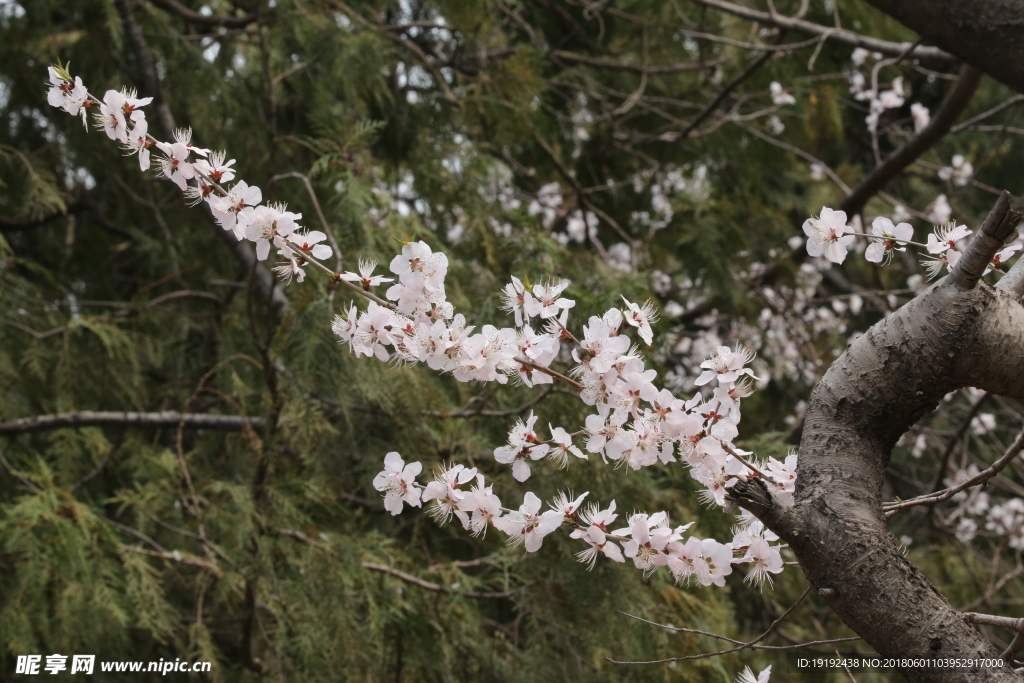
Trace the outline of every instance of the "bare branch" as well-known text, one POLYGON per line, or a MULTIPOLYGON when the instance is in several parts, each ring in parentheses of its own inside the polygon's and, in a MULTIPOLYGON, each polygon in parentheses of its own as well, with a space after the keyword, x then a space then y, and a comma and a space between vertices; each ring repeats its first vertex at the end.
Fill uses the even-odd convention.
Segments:
POLYGON ((231 415, 183 413, 175 411, 139 412, 81 411, 49 415, 34 416, 0 424, 0 435, 11 435, 37 432, 63 428, 92 426, 155 427, 159 428, 176 427, 180 424, 193 429, 210 429, 224 431, 239 431, 249 428, 262 426, 263 418, 250 418, 231 415))
POLYGON ((957 485, 946 489, 905 501, 884 506, 885 516, 887 520, 902 510, 919 505, 931 505, 948 499, 966 489, 983 484, 997 475, 1024 450, 1024 430, 1021 433, 1010 447, 999 459, 988 468, 980 472, 976 475, 957 485))
POLYGON ((607 657, 608 662, 619 664, 654 664, 707 658, 753 648, 771 634, 774 630, 806 597, 810 592, 812 587, 808 586, 802 595, 781 615, 757 638, 751 641, 741 644, 737 647, 716 652, 657 660, 643 661, 618 661, 607 657))
MULTIPOLYGON (((899 56, 912 44, 887 41, 861 35, 845 29, 822 26, 808 21, 762 12, 720 0, 690 0, 697 4, 713 8, 746 19, 814 36, 825 36, 825 39, 854 47, 860 47, 889 56, 899 56)), ((947 63, 957 62, 958 58, 935 47, 918 46, 910 54, 910 58, 947 63)))
POLYGON ((66 332, 68 327, 64 325, 53 328, 44 332, 40 332, 18 322, 0 318, 0 324, 20 330, 32 336, 37 340, 42 340, 66 332))
POLYGON ((802 42, 785 44, 776 44, 752 43, 707 33, 685 29, 678 29, 676 33, 695 38, 728 45, 748 50, 777 52, 782 51, 786 52, 815 45, 820 45, 821 41, 820 37, 813 38, 802 42))
POLYGON ((159 558, 168 561, 178 562, 198 567, 218 578, 222 577, 223 573, 216 565, 190 554, 177 551, 168 552, 149 550, 141 547, 128 545, 122 545, 122 548, 141 554, 159 558))
POLYGON ((985 392, 982 396, 973 403, 967 415, 961 423, 956 432, 947 442, 944 452, 940 460, 940 464, 936 480, 931 488, 936 491, 944 480, 948 466, 949 461, 956 445, 963 437, 970 426, 973 419, 979 412, 985 402, 991 397, 991 393, 985 392))
POLYGON ((0 461, 7 470, 29 488, 38 491, 41 490, 35 483, 18 472, 14 468, 4 455, 3 451, 0 451, 0 461))
POLYGON ((583 55, 563 50, 553 50, 548 54, 553 59, 567 62, 584 64, 590 67, 609 70, 627 71, 645 75, 661 75, 703 70, 712 68, 724 62, 724 59, 718 59, 695 62, 687 62, 648 66, 583 55))
MULTIPOLYGON (((730 122, 751 134, 771 144, 794 154, 813 164, 819 164, 828 178, 846 195, 850 195, 852 191, 850 187, 827 165, 819 159, 810 154, 804 150, 774 138, 754 128, 736 121, 730 120, 730 122)), ((802 252, 803 247, 799 248, 802 252)))
POLYGON ((1024 103, 1024 95, 1019 94, 1010 98, 990 109, 964 122, 953 127, 950 132, 954 133, 962 131, 1003 111, 1019 104, 1024 103))
POLYGON ((427 581, 388 566, 364 561, 361 566, 366 569, 383 573, 393 576, 405 582, 430 591, 449 594, 459 597, 487 599, 510 599, 527 587, 528 584, 511 591, 495 592, 461 591, 427 581))
MULTIPOLYGON (((739 645, 745 644, 744 642, 718 634, 701 630, 667 625, 648 620, 619 610, 620 614, 647 624, 673 632, 688 633, 710 637, 739 645)), ((797 643, 791 645, 775 646, 762 645, 758 644, 750 645, 749 649, 756 650, 787 650, 800 649, 825 644, 829 644, 862 640, 859 636, 848 637, 797 643)))
POLYGON ((359 13, 340 0, 333 0, 334 4, 351 19, 365 28, 376 30, 381 35, 411 53, 431 74, 441 92, 444 99, 461 108, 463 104, 454 93, 441 72, 437 64, 429 58, 427 54, 415 43, 388 30, 387 26, 369 21, 359 13))
MULTIPOLYGON (((774 56, 775 52, 766 52, 752 62, 739 74, 723 87, 716 97, 704 107, 682 132, 679 136, 685 140, 705 120, 712 114, 726 97, 739 85, 752 75, 774 56)), ((785 31, 780 31, 776 39, 776 43, 781 43, 785 36, 785 31)))
POLYGON ((618 222, 613 219, 605 212, 595 205, 586 197, 583 189, 576 178, 561 161, 553 149, 538 132, 535 139, 563 177, 573 188, 582 207, 593 212, 609 224, 631 248, 631 252, 635 261, 635 241, 621 226, 618 222))
POLYGON ((470 409, 466 408, 451 412, 433 411, 425 411, 424 414, 433 417, 452 418, 456 419, 461 418, 488 417, 506 417, 520 415, 533 408, 544 399, 555 391, 553 385, 549 385, 546 389, 540 392, 536 396, 519 407, 505 410, 470 409))

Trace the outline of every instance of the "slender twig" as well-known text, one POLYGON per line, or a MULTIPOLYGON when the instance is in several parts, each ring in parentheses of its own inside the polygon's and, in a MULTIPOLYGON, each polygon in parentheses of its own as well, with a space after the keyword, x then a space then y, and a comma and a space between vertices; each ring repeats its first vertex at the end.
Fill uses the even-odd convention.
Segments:
MULTIPOLYGON (((631 248, 631 254, 635 262, 635 240, 622 228, 620 224, 587 199, 580 184, 576 178, 565 166, 558 157, 552 147, 539 134, 535 134, 535 139, 563 177, 573 188, 582 207, 591 210, 609 224, 631 248)), ((587 228, 589 234, 589 224, 587 228)))
POLYGON ((414 56, 432 76, 441 92, 442 98, 461 108, 462 104, 447 82, 437 63, 429 58, 420 46, 414 42, 388 31, 384 25, 370 21, 340 0, 332 0, 332 3, 351 19, 365 28, 375 30, 381 35, 403 48, 414 56))
POLYGON ((932 505, 948 499, 966 489, 983 484, 997 475, 1018 456, 1024 448, 1024 431, 1022 431, 1003 456, 989 467, 961 483, 951 487, 909 500, 882 506, 887 520, 902 510, 920 505, 932 505))
POLYGON ((41 490, 39 486, 15 470, 11 463, 6 458, 2 450, 0 453, 0 463, 14 476, 29 488, 37 491, 41 490))
POLYGON ((519 407, 505 410, 463 409, 451 412, 435 411, 424 411, 424 414, 432 417, 453 418, 451 419, 482 417, 507 417, 516 415, 520 415, 533 408, 540 402, 554 392, 553 385, 549 385, 534 398, 519 407))
POLYGON ((99 465, 90 472, 68 488, 68 492, 72 493, 82 486, 90 481, 100 474, 107 465, 120 446, 123 436, 110 449, 99 465))
POLYGON ((449 594, 460 597, 487 599, 510 599, 525 589, 529 584, 510 591, 494 592, 460 591, 421 579, 389 566, 368 562, 362 562, 361 566, 366 569, 383 573, 393 576, 405 582, 430 591, 449 594))
POLYGON ((757 638, 751 641, 741 644, 737 647, 716 652, 655 660, 643 661, 620 661, 606 658, 610 663, 621 664, 631 664, 638 665, 663 663, 692 660, 713 657, 753 648, 771 634, 774 630, 806 597, 810 592, 812 587, 808 586, 802 595, 757 638))
POLYGON ((957 133, 985 120, 1009 108, 1024 103, 1024 94, 1019 94, 1010 98, 990 109, 970 119, 951 128, 950 133, 957 133))
POLYGON ((549 375, 554 378, 559 379, 577 389, 582 389, 583 385, 569 378, 564 375, 545 366, 537 364, 524 357, 518 356, 513 359, 517 362, 549 375))
POLYGON ((279 174, 272 177, 269 182, 271 184, 281 179, 292 178, 297 178, 302 180, 312 201, 329 242, 336 256, 336 268, 339 272, 342 268, 342 254, 340 248, 332 230, 329 225, 322 210, 316 194, 307 175, 297 172, 288 172, 290 173, 279 174))
MULTIPOLYGON (((848 30, 824 26, 803 20, 755 10, 721 0, 691 0, 691 2, 716 9, 755 22, 772 25, 810 35, 821 36, 827 33, 829 40, 854 47, 861 47, 870 51, 896 57, 905 51, 908 43, 896 43, 858 34, 848 30)), ((920 46, 915 48, 909 56, 915 59, 952 63, 959 61, 957 57, 934 47, 928 46, 920 46)))
POLYGON ((931 489, 936 491, 945 478, 949 461, 956 446, 966 433, 973 419, 978 413, 983 405, 990 397, 990 393, 986 392, 974 402, 969 410, 967 415, 961 423, 954 435, 949 438, 940 461, 940 465, 936 479, 931 489))
MULTIPOLYGON (((853 683, 857 683, 855 678, 846 664, 843 660, 843 667, 847 675, 852 682, 853 683)), ((834 651, 837 657, 842 661, 842 657, 836 648, 834 651)))
POLYGON ((677 29, 677 33, 694 38, 720 43, 747 50, 776 52, 781 51, 790 51, 820 44, 822 38, 816 37, 802 42, 776 45, 741 41, 721 36, 685 29, 677 29))
MULTIPOLYGON (((751 76, 774 56, 775 52, 766 52, 752 62, 739 74, 726 84, 714 99, 706 105, 680 134, 680 138, 684 140, 705 120, 711 115, 732 91, 751 76)), ((784 30, 777 35, 776 43, 780 45, 785 36, 784 30)))
POLYGON ((178 562, 195 566, 219 578, 223 576, 222 572, 216 565, 195 556, 177 551, 167 552, 150 550, 136 546, 128 545, 124 544, 122 548, 138 553, 170 561, 178 562))
POLYGON ((849 195, 852 191, 850 187, 825 163, 804 150, 776 139, 752 127, 746 125, 737 121, 728 121, 731 123, 768 143, 778 147, 794 154, 813 164, 818 164, 826 175, 844 194, 849 195))
POLYGON ((557 60, 583 64, 595 68, 610 70, 628 71, 643 75, 660 75, 703 70, 712 68, 722 63, 724 59, 656 65, 633 64, 583 55, 562 50, 551 50, 547 55, 557 60))

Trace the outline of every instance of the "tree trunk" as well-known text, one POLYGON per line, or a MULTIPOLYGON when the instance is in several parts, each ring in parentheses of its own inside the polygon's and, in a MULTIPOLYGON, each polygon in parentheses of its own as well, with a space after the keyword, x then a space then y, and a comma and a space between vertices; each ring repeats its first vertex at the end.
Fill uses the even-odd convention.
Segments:
POLYGON ((867 0, 870 4, 896 19, 919 34, 925 41, 961 58, 996 79, 1020 92, 1024 92, 1024 26, 1024 0, 867 0))
MULTIPOLYGON (((794 507, 782 507, 757 480, 736 487, 733 497, 738 504, 752 511, 792 547, 806 576, 842 620, 884 656, 917 657, 999 658, 1000 654, 901 552, 899 542, 887 530, 882 508, 883 473, 895 442, 911 425, 934 408, 946 393, 968 385, 1013 397, 1024 398, 1024 311, 1018 293, 977 282, 988 261, 1014 228, 1020 216, 1009 208, 1009 197, 1005 193, 951 275, 873 327, 836 360, 811 394, 800 450, 794 507)), ((1020 681, 1007 662, 1006 667, 947 670, 901 668, 909 681, 1020 681)))

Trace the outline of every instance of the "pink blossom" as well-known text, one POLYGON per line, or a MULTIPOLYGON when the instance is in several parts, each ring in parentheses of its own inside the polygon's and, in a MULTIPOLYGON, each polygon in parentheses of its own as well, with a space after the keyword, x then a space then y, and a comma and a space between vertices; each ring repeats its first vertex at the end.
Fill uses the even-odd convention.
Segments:
POLYGON ((413 462, 406 465, 400 455, 396 452, 389 452, 384 458, 384 470, 377 475, 373 481, 374 488, 385 493, 385 508, 393 515, 399 514, 403 508, 403 502, 411 506, 420 507, 421 503, 421 490, 414 486, 415 478, 422 470, 422 465, 418 462, 413 462))
POLYGON ((527 492, 524 497, 524 501, 519 510, 511 512, 499 519, 494 520, 494 525, 509 536, 508 544, 514 546, 523 544, 527 552, 535 552, 541 548, 544 537, 554 531, 562 524, 563 516, 559 511, 551 510, 538 514, 541 507, 541 500, 531 492, 527 492))

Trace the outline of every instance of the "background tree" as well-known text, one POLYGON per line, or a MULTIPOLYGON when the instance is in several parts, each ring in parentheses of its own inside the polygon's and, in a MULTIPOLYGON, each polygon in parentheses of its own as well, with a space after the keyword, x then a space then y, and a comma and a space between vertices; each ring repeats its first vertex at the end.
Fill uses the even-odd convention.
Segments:
MULTIPOLYGON (((214 661, 217 680, 243 677, 501 680, 632 679, 730 680, 742 664, 780 663, 768 649, 860 635, 880 653, 1001 653, 1015 635, 979 616, 986 640, 929 585, 932 581, 956 607, 1011 615, 1020 594, 1020 467, 1010 445, 1019 422, 1018 302, 972 281, 1015 227, 1008 204, 991 214, 990 240, 972 240, 960 274, 901 309, 923 286, 919 265, 901 254, 884 270, 854 258, 839 268, 807 257, 797 227, 823 204, 864 216, 910 217, 921 234, 952 215, 977 229, 1000 190, 1020 183, 1013 159, 1017 95, 958 61, 973 54, 927 45, 880 13, 862 6, 740 6, 727 3, 422 3, 100 1, 72 3, 0 3, 3 180, 0 367, 2 374, 4 582, 0 636, 8 665, 25 652, 94 652, 106 659, 194 658, 214 661), (454 459, 496 473, 491 452, 504 441, 508 421, 533 410, 553 424, 575 424, 587 413, 565 389, 479 388, 418 368, 393 371, 340 350, 325 324, 350 298, 323 278, 285 288, 238 242, 165 182, 138 174, 101 133, 89 135, 45 105, 44 66, 61 57, 98 90, 129 84, 153 98, 149 125, 167 140, 176 126, 191 125, 198 144, 230 149, 242 174, 331 236, 347 270, 362 256, 389 261, 399 236, 424 239, 452 257, 448 297, 479 324, 502 324, 496 294, 511 274, 570 278, 579 319, 651 294, 664 312, 653 357, 667 386, 688 396, 699 365, 718 343, 742 342, 759 351, 760 390, 745 407, 741 446, 779 457, 803 437, 798 507, 783 512, 754 484, 738 497, 790 543, 808 580, 790 569, 766 592, 731 583, 726 591, 696 590, 605 563, 588 575, 572 561, 573 543, 552 539, 534 559, 416 516, 386 516, 369 483, 390 449, 432 465, 454 459), (1007 452, 1009 467, 984 490, 882 507, 968 478, 1007 452), (694 656, 737 647, 737 654, 637 668, 608 663, 694 656), (850 340, 884 317, 826 376, 804 407, 800 402, 850 340), (617 610, 701 632, 662 629, 620 615, 617 610), (892 107, 869 109, 884 93, 892 107), (727 648, 709 632, 738 639, 727 648)), ((711 536, 725 534, 733 518, 699 507, 696 484, 675 467, 630 473, 578 463, 541 487, 613 492, 622 509, 665 509, 711 536)), ((811 645, 809 651, 872 651, 866 644, 811 645)), ((981 60, 978 64, 1004 83, 1016 82, 981 60)), ((857 672, 861 680, 886 680, 885 672, 857 672)))

